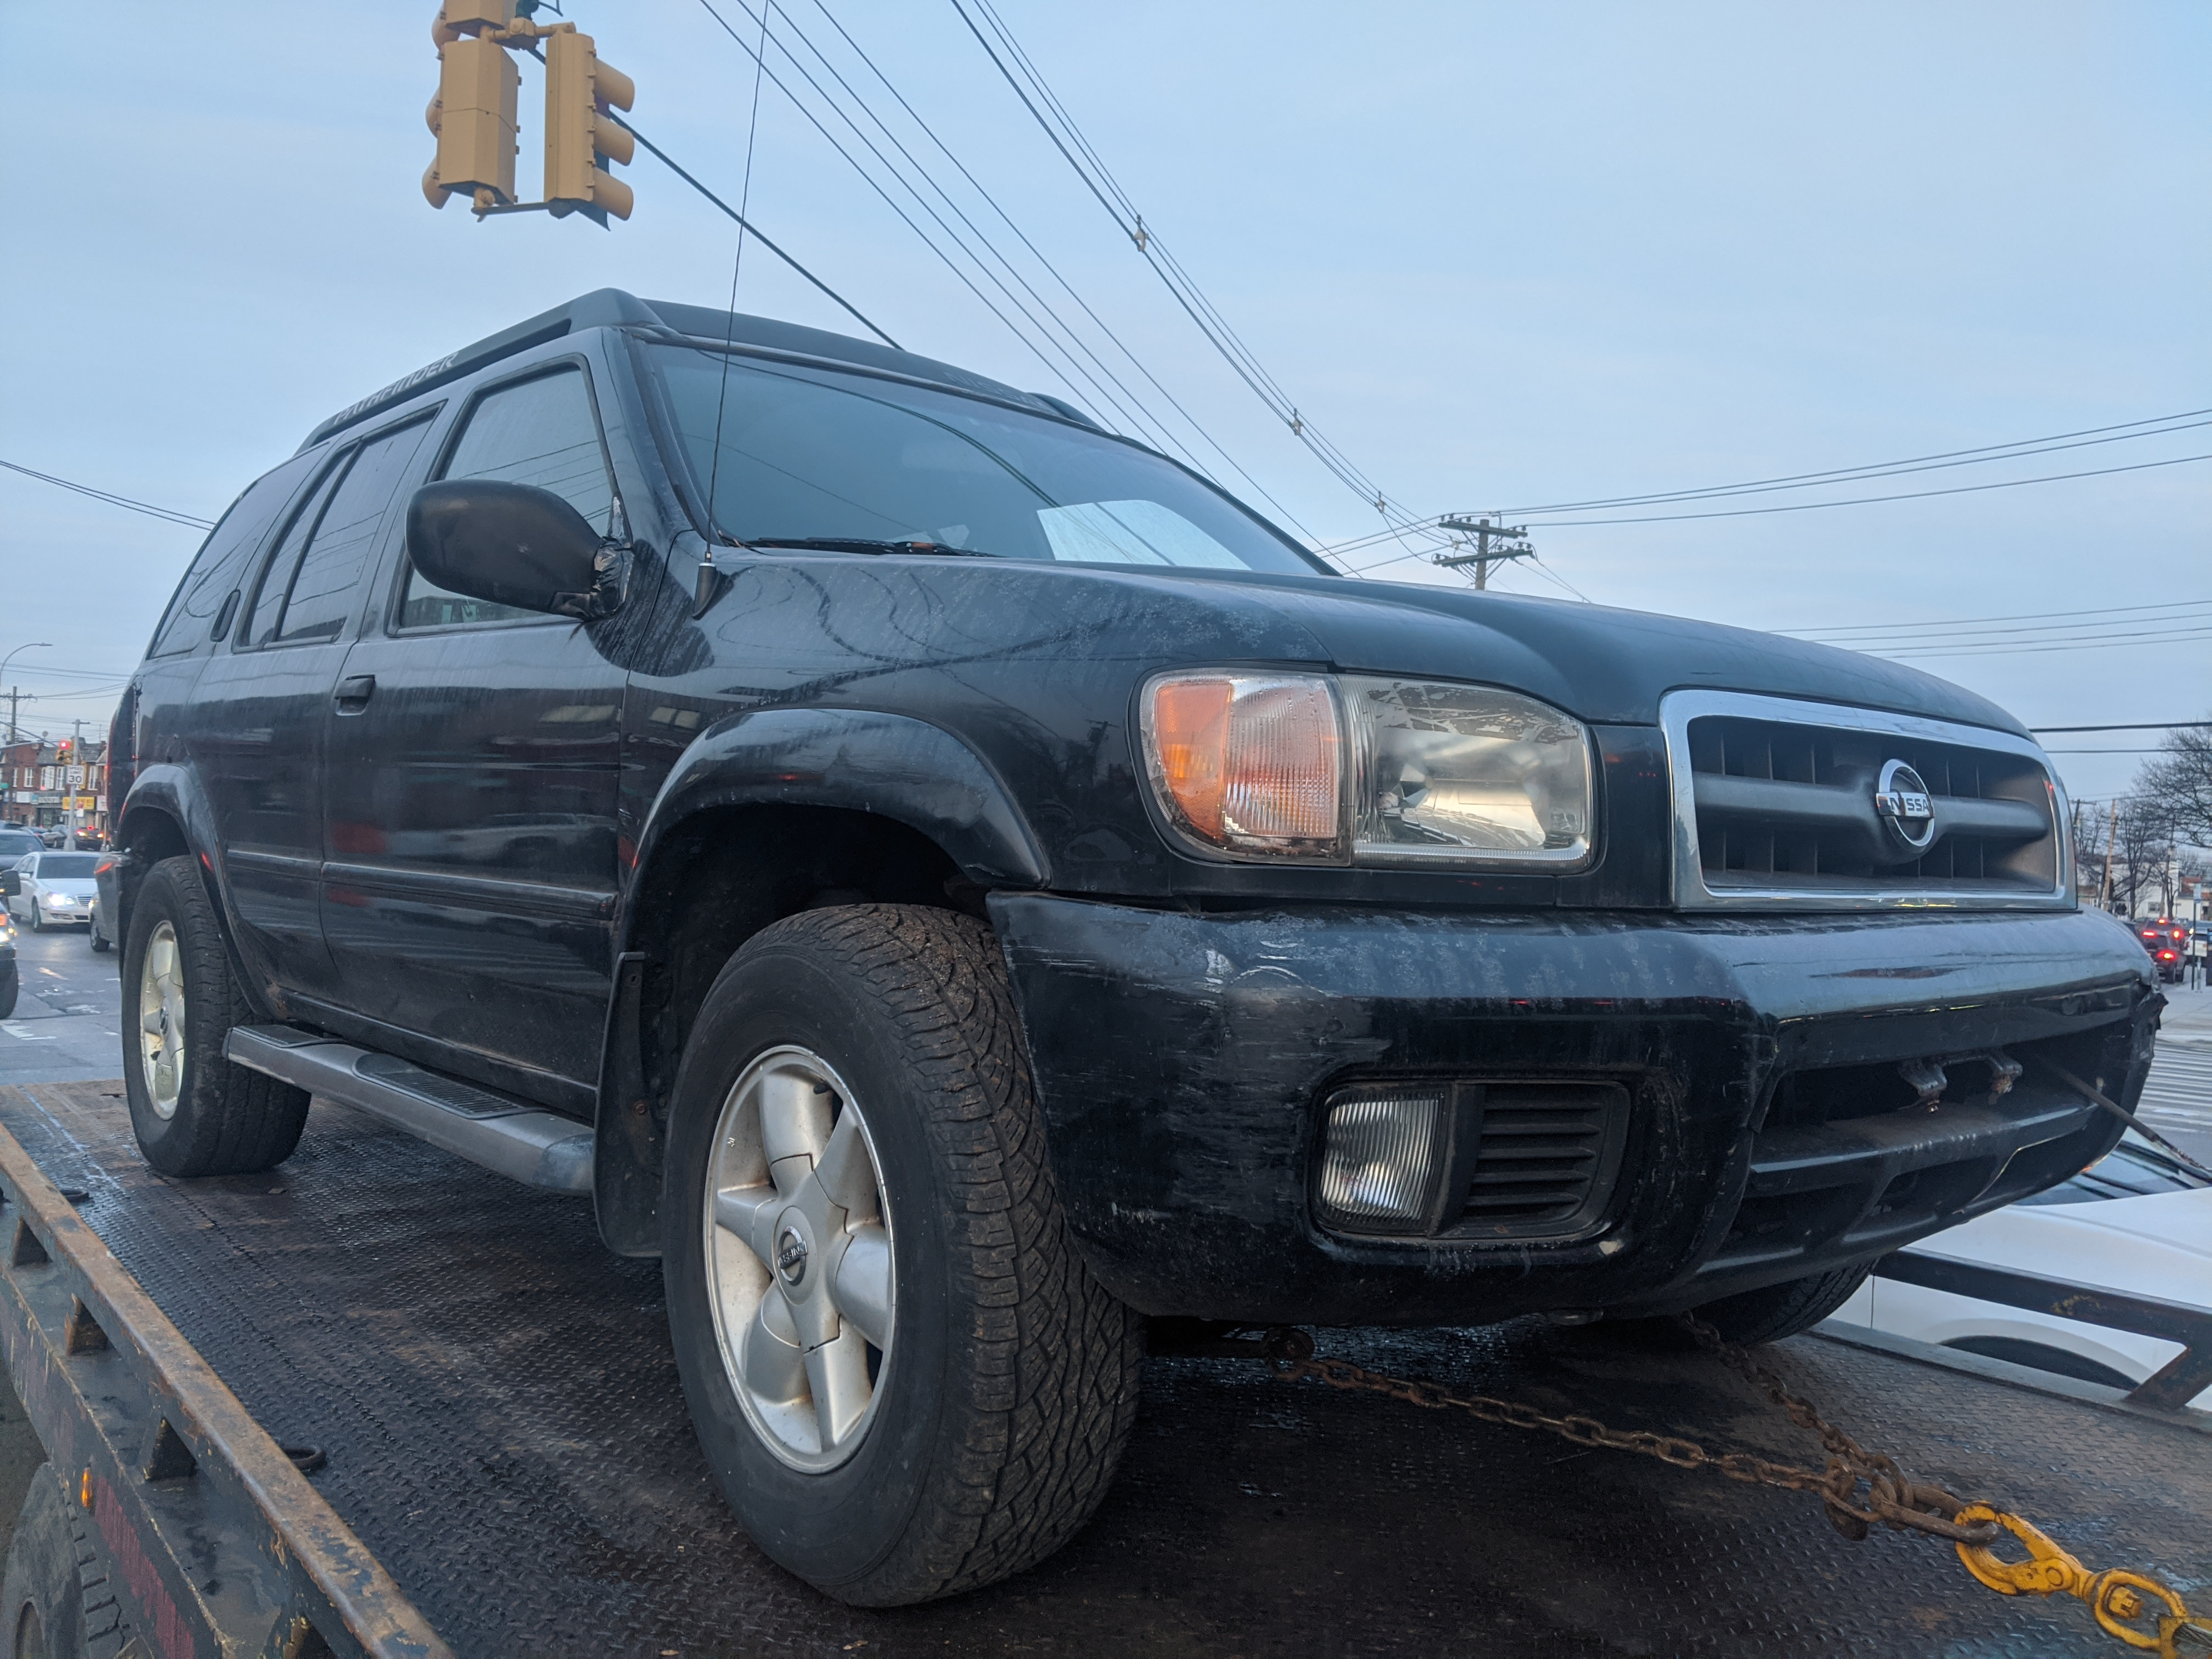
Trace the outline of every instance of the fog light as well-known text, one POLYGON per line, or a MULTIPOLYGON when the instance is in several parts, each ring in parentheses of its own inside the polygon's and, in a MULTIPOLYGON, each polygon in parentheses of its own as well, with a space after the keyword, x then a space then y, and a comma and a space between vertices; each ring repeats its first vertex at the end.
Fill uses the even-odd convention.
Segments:
POLYGON ((1447 1121, 1444 1091, 1419 1094, 1381 1094, 1370 1091, 1346 1092, 1328 1103, 1317 1197, 1323 1223, 1350 1232, 1400 1232, 1424 1231, 1428 1221, 1447 1121))

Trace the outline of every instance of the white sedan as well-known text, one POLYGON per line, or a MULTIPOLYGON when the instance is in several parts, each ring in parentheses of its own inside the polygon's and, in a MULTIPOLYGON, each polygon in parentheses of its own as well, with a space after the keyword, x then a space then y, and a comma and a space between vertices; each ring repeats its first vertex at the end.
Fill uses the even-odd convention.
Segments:
MULTIPOLYGON (((2212 1310, 2212 1183, 2130 1131, 2112 1154, 2060 1186, 1945 1231, 1915 1248, 1921 1253, 2212 1310)), ((1832 1316, 1833 1320, 2124 1389, 2142 1382, 2183 1351, 2179 1344, 1887 1279, 1873 1279, 1832 1316)), ((2212 1409, 2212 1388, 2191 1402, 2197 1409, 2212 1409)))
POLYGON ((98 854, 88 852, 46 850, 25 856, 16 866, 17 890, 8 898, 9 911, 37 932, 60 924, 89 923, 96 888, 94 868, 98 854))

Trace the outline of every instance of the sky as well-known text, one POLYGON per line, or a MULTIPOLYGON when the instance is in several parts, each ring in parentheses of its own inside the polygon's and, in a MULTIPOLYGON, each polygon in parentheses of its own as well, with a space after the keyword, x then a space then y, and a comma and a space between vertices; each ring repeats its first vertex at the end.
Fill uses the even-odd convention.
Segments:
MULTIPOLYGON (((1802 475, 2212 410, 2212 10, 2196 3, 1769 5, 1119 3, 1109 9, 996 0, 998 13, 1153 232, 1311 424, 1410 516, 1537 506, 1802 475)), ((647 154, 624 171, 638 204, 627 224, 430 210, 417 185, 434 147, 421 112, 437 84, 428 5, 107 7, 93 30, 71 9, 7 0, 0 34, 14 94, 11 228, 0 246, 0 459, 210 520, 328 413, 453 349, 594 287, 726 305, 735 228, 647 154)), ((1972 687, 2037 726, 2212 717, 2212 631, 2187 635, 2212 595, 2212 462, 2142 465, 2212 453, 2212 425, 1822 492, 1867 495, 2124 466, 2101 477, 1837 508, 1644 523, 1560 524, 1686 510, 1528 514, 1542 565, 1506 572, 1501 587, 1728 622, 1936 647, 1918 665, 1972 687)), ((785 0, 774 38, 813 40, 1063 314, 1083 313, 1023 247, 1008 220, 1130 352, 1076 325, 1227 483, 1328 544, 1372 533, 1379 521, 1231 371, 1011 91, 949 0, 785 0)), ((0 659, 10 653, 28 727, 100 729, 198 540, 197 532, 0 471, 0 659)), ((750 142, 750 216, 903 345, 1030 388, 1081 394, 982 303, 771 83, 750 142)), ((636 126, 726 199, 745 195, 753 64, 700 0, 565 0, 567 12, 637 84, 636 126)), ((852 332, 857 325, 753 243, 738 271, 739 309, 852 332)), ((2139 755, 2058 753, 2077 798, 2124 789, 2139 755)), ((538 173, 538 70, 524 65, 521 184, 538 173)), ((2053 750, 2140 748, 2155 733, 2050 738, 2053 750)), ((1377 575, 1455 583, 1463 577, 1407 559, 1377 575)), ((738 36, 757 38, 743 0, 714 0, 738 36)), ((1705 503, 1728 511, 1805 500, 1784 494, 1705 503)), ((773 46, 769 65, 812 98, 773 46)))

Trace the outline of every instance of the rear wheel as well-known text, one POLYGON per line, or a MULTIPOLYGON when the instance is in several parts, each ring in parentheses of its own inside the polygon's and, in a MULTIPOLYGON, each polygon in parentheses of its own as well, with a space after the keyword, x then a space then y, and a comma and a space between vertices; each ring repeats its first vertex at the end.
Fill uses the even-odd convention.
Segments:
POLYGON ((764 929, 732 958, 703 1001, 673 1091, 664 1198, 664 1269, 679 1367, 702 1443, 732 1507, 766 1553, 821 1589, 857 1605, 897 1605, 956 1593, 1017 1573, 1060 1547, 1087 1519, 1108 1486, 1133 1421, 1142 1353, 1142 1322, 1093 1281, 1075 1252, 1056 1202, 1026 1063, 995 941, 978 921, 920 907, 855 906, 811 911, 764 929))
POLYGON ((161 861, 148 873, 131 912, 121 973, 125 1091, 138 1143, 149 1164, 164 1174, 183 1177, 268 1170, 291 1155, 302 1132, 309 1102, 306 1091, 226 1060, 222 1045, 232 1025, 252 1023, 255 1014, 234 977, 216 917, 193 859, 183 855, 161 861))
POLYGON ((9 1018, 14 1012, 19 992, 19 973, 15 963, 11 960, 0 967, 0 1019, 9 1018))

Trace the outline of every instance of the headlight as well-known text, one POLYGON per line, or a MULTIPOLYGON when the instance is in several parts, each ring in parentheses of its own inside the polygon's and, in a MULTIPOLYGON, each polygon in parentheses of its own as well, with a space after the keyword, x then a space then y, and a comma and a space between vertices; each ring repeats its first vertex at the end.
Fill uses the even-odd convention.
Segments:
POLYGON ((1340 683, 1352 723, 1358 765, 1353 857, 1358 862, 1504 861, 1539 865, 1577 865, 1589 854, 1592 766, 1587 732, 1579 721, 1528 697, 1491 688, 1346 676, 1340 683))
POLYGON ((1484 687, 1384 678, 1213 671, 1168 674, 1149 683, 1140 696, 1140 726, 1148 773, 1162 810, 1180 836, 1205 851, 1243 860, 1337 864, 1577 866, 1589 857, 1592 763, 1587 730, 1575 719, 1522 695, 1484 687))

